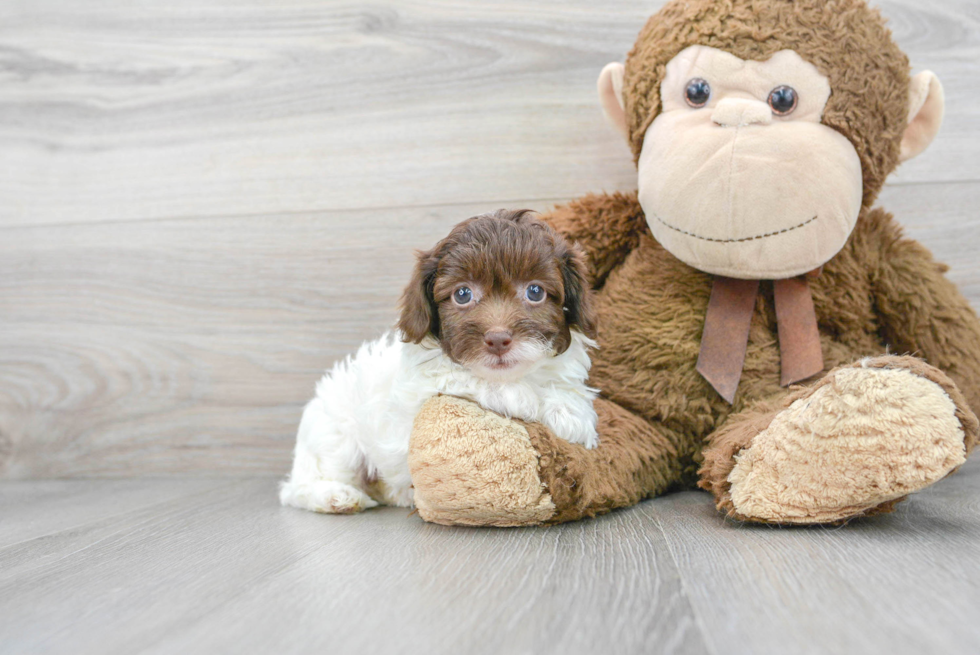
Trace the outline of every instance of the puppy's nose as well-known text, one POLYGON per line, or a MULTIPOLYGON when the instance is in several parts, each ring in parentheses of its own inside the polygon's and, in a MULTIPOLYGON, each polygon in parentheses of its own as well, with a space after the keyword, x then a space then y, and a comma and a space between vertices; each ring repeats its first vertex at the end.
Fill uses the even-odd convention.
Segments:
POLYGON ((494 355, 501 356, 508 352, 512 343, 512 337, 510 333, 505 331, 492 331, 485 333, 484 340, 488 350, 494 355))

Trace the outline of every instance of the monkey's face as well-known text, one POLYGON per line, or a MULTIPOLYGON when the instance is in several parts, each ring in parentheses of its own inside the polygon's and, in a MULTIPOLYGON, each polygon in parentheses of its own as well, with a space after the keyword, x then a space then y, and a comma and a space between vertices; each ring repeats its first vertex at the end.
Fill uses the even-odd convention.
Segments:
POLYGON ((661 87, 662 110, 646 132, 638 164, 640 201, 653 234, 664 247, 682 261, 705 272, 739 278, 774 279, 798 275, 821 266, 842 248, 855 224, 862 206, 862 173, 860 160, 850 140, 820 122, 831 89, 827 78, 793 51, 783 50, 764 62, 742 60, 727 52, 705 46, 691 46, 669 61, 661 87))
POLYGON ((806 0, 758 2, 754 0, 671 0, 646 23, 625 63, 609 63, 600 74, 598 89, 603 110, 612 125, 625 137, 638 165, 639 199, 654 236, 679 259, 705 272, 747 279, 779 279, 807 272, 827 262, 844 246, 863 208, 869 208, 894 167, 924 151, 941 127, 944 105, 943 88, 934 74, 926 70, 910 77, 908 59, 893 41, 881 15, 864 0, 806 0))

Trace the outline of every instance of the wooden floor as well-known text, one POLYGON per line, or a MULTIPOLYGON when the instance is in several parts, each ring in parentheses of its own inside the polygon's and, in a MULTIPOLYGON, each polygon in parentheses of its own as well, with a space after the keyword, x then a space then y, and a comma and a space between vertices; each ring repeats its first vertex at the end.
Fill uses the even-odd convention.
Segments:
POLYGON ((189 479, 0 481, 0 651, 7 653, 567 653, 760 655, 793 653, 970 654, 980 653, 980 461, 973 461, 954 477, 914 497, 895 513, 837 528, 779 529, 728 524, 715 513, 707 493, 685 491, 600 518, 544 529, 461 529, 427 524, 404 509, 385 508, 354 516, 325 516, 277 506, 273 479, 189 479))
MULTIPOLYGON (((508 530, 447 529, 391 508, 353 517, 325 517, 277 507, 274 482, 286 472, 300 411, 323 368, 388 327, 415 248, 428 247, 461 219, 496 207, 544 208, 587 192, 635 189, 635 171, 627 147, 601 120, 594 80, 605 63, 623 59, 643 23, 663 0, 179 0, 128 4, 106 0, 13 0, 0 4, 0 653, 445 653, 980 653, 980 461, 910 501, 895 514, 832 529, 766 529, 725 524, 702 493, 679 493, 595 520, 548 529, 508 530)), ((877 1, 916 70, 933 69, 946 85, 945 127, 930 149, 895 173, 878 201, 951 267, 949 274, 980 307, 980 3, 975 0, 877 1)))

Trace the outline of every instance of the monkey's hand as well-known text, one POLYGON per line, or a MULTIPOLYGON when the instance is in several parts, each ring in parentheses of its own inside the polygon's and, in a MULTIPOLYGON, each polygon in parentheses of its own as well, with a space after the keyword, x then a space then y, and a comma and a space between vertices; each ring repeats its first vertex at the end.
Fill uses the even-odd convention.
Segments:
POLYGON ((598 448, 588 449, 558 437, 543 425, 507 419, 466 400, 448 396, 438 396, 426 402, 416 418, 409 453, 415 503, 423 520, 448 525, 517 526, 557 523, 605 513, 613 509, 633 505, 644 498, 664 491, 680 474, 675 447, 653 425, 602 397, 595 401, 600 437, 598 448))

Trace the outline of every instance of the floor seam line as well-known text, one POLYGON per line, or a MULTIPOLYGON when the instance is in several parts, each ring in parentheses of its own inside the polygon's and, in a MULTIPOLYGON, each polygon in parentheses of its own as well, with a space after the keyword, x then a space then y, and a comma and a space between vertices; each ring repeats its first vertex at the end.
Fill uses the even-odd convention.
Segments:
POLYGON ((659 511, 654 516, 654 521, 663 538, 676 571, 680 582, 682 595, 691 609, 691 613, 693 617, 704 644, 710 655, 718 655, 713 643, 706 630, 705 622, 698 611, 688 588, 688 584, 684 575, 673 547, 663 527, 659 511))

